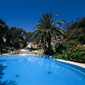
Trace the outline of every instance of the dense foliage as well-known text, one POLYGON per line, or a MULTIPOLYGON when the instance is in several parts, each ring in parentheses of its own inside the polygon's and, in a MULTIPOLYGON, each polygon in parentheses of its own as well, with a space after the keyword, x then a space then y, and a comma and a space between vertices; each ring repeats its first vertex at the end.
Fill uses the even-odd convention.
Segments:
POLYGON ((11 47, 19 48, 25 46, 26 46, 26 40, 25 42, 24 37, 26 32, 21 28, 11 27, 12 28, 8 28, 5 38, 6 38, 6 46, 10 46, 8 47, 12 46, 11 47), (23 46, 19 46, 21 45, 22 42, 23 44, 23 46))
POLYGON ((85 47, 83 45, 82 47, 80 43, 79 45, 75 46, 76 45, 71 45, 66 48, 66 50, 62 50, 62 53, 56 53, 56 55, 54 55, 54 58, 61 59, 63 59, 77 62, 85 63, 85 47))
POLYGON ((61 44, 57 43, 56 42, 55 49, 56 47, 55 51, 56 49, 56 55, 55 53, 54 58, 56 58, 68 60, 79 62, 85 63, 85 46, 81 46, 84 44, 85 44, 85 18, 81 19, 80 21, 76 22, 69 27, 67 28, 66 33, 66 37, 61 44))
POLYGON ((33 34, 33 32, 29 32, 25 33, 27 32, 25 31, 21 28, 11 27, 9 28, 4 21, 0 19, 0 52, 2 56, 2 52, 7 52, 7 50, 10 51, 10 50, 14 50, 14 51, 18 49, 23 48, 27 46, 27 42, 31 37, 33 34), (3 49, 4 49, 4 50, 3 51, 3 49))
POLYGON ((31 41, 32 39, 32 35, 33 37, 34 32, 27 32, 25 35, 25 40, 27 41, 31 41))
POLYGON ((81 19, 81 20, 82 21, 76 22, 69 27, 66 32, 66 35, 67 39, 71 40, 72 39, 77 39, 82 43, 80 44, 84 44, 85 42, 85 18, 81 19))
POLYGON ((3 38, 7 32, 8 27, 3 20, 0 19, 0 51, 2 56, 2 50, 4 47, 4 43, 3 38))

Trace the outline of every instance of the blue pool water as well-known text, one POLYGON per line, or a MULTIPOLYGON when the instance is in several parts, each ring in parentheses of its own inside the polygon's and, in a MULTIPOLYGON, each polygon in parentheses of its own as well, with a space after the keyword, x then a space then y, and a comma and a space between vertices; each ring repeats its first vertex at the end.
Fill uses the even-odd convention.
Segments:
POLYGON ((71 66, 70 64, 68 65, 65 63, 60 62, 53 59, 54 58, 44 57, 28 55, 20 55, 22 56, 18 55, 17 56, 15 55, 11 55, 9 56, 0 56, 0 85, 85 85, 85 69, 79 67, 71 66))

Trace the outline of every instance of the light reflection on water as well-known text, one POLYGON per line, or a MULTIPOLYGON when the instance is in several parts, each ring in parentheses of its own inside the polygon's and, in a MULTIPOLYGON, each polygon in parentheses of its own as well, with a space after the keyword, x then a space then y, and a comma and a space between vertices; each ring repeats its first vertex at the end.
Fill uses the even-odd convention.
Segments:
POLYGON ((1 80, 2 80, 3 83, 6 80, 10 80, 8 81, 12 80, 16 82, 17 83, 19 83, 16 85, 29 85, 27 84, 32 85, 56 85, 57 82, 57 85, 83 85, 85 84, 85 80, 84 76, 81 75, 74 70, 64 66, 57 63, 53 62, 53 60, 49 58, 47 58, 36 56, 31 56, 33 55, 29 56, 23 55, 24 56, 17 55, 19 56, 14 55, 12 56, 6 56, 0 57, 0 60, 5 60, 7 61, 0 62, 0 64, 2 64, 4 66, 9 66, 4 70, 3 71, 5 74, 1 80))

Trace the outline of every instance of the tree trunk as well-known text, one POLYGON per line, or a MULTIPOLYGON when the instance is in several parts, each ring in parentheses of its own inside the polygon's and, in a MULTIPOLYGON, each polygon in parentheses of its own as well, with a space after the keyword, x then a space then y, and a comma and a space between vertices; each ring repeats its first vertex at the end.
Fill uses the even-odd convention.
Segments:
POLYGON ((1 48, 1 56, 2 54, 2 46, 1 48))
POLYGON ((45 52, 46 47, 44 43, 42 43, 44 51, 45 52))
POLYGON ((2 56, 2 35, 0 35, 0 52, 2 56))
POLYGON ((52 53, 51 52, 51 43, 48 43, 48 45, 49 57, 52 53))
POLYGON ((0 42, 0 52, 2 56, 2 47, 0 42))
POLYGON ((51 52, 51 36, 50 35, 48 41, 48 45, 49 57, 52 53, 51 52))

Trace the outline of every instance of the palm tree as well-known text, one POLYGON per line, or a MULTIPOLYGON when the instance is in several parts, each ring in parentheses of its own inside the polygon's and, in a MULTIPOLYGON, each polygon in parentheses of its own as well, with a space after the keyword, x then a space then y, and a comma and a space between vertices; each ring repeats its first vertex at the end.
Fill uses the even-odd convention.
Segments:
POLYGON ((65 21, 63 20, 57 21, 59 22, 54 23, 54 21, 57 17, 58 16, 59 16, 58 12, 53 19, 52 16, 54 15, 50 12, 49 14, 47 11, 47 14, 44 14, 42 15, 43 19, 40 18, 40 21, 37 20, 38 23, 39 21, 39 24, 35 26, 33 30, 35 30, 34 33, 34 34, 33 38, 40 39, 41 39, 41 43, 43 44, 44 52, 46 48, 46 41, 48 45, 48 52, 50 56, 52 54, 51 49, 51 38, 55 38, 56 35, 61 36, 59 35, 64 35, 65 34, 64 30, 58 27, 55 26, 58 25, 61 27, 62 26, 61 22, 65 23, 65 21))

